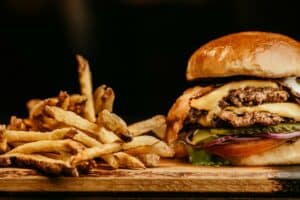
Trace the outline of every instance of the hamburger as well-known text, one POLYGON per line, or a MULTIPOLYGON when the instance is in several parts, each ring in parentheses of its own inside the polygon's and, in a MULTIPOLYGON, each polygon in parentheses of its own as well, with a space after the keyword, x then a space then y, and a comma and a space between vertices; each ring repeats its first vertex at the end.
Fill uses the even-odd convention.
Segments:
POLYGON ((260 32, 241 32, 224 36, 209 42, 195 51, 189 59, 186 74, 187 81, 197 81, 197 85, 185 91, 175 102, 168 113, 167 120, 167 130, 166 139, 169 144, 174 145, 177 157, 188 157, 191 163, 205 165, 221 165, 225 164, 238 165, 279 165, 300 164, 300 81, 296 78, 300 76, 300 43, 290 37, 276 33, 260 32))

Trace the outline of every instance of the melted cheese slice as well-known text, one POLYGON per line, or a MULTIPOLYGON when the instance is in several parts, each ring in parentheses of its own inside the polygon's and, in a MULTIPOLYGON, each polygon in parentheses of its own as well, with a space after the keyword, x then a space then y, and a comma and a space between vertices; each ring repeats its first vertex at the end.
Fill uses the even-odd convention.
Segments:
POLYGON ((207 115, 200 118, 199 121, 200 124, 207 127, 212 126, 212 120, 214 115, 219 113, 221 110, 220 106, 219 108, 219 103, 224 97, 228 96, 228 95, 231 90, 238 89, 243 89, 247 87, 254 87, 261 88, 265 87, 278 88, 278 87, 277 83, 271 81, 255 80, 247 80, 245 81, 238 81, 226 84, 201 97, 200 98, 191 100, 190 104, 192 108, 196 108, 195 109, 208 111, 207 115))
POLYGON ((229 110, 234 112, 238 114, 241 114, 247 112, 264 111, 277 114, 280 116, 290 118, 295 120, 296 121, 300 121, 300 105, 293 103, 265 103, 267 104, 262 104, 257 106, 249 107, 227 107, 223 110, 229 110))

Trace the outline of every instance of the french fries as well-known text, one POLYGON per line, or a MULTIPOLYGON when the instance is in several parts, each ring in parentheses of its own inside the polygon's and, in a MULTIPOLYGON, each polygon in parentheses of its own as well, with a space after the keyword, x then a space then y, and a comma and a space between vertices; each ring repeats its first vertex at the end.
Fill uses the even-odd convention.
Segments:
POLYGON ((0 167, 27 167, 36 169, 47 175, 56 176, 62 175, 77 176, 81 173, 87 173, 91 168, 102 166, 96 162, 104 162, 114 169, 122 168, 129 169, 143 169, 146 167, 155 167, 159 165, 160 157, 173 157, 174 151, 164 142, 160 140, 164 137, 166 126, 165 116, 158 115, 146 120, 127 126, 126 122, 119 116, 113 112, 113 107, 115 96, 113 89, 105 85, 101 85, 93 93, 92 78, 88 61, 81 56, 77 54, 79 80, 80 86, 80 94, 70 94, 61 90, 57 96, 44 99, 33 99, 28 101, 26 105, 29 113, 27 118, 19 118, 13 115, 8 125, 0 125, 0 167), (148 133, 152 133, 152 135, 143 135, 148 133))
POLYGON ((129 148, 124 151, 127 153, 133 155, 151 154, 155 154, 160 156, 163 157, 173 157, 174 155, 174 150, 168 146, 165 142, 161 141, 157 142, 152 145, 145 145, 129 148))
POLYGON ((78 63, 78 68, 79 80, 81 91, 81 93, 84 97, 85 95, 87 99, 84 110, 84 114, 86 119, 92 122, 95 122, 96 119, 95 116, 94 104, 92 90, 93 92, 92 85, 92 81, 90 69, 88 62, 88 61, 81 56, 80 55, 76 55, 76 56, 78 63))
POLYGON ((71 154, 67 152, 61 152, 57 153, 53 152, 41 152, 38 154, 44 156, 54 159, 61 160, 67 162, 69 161, 72 154, 71 154))
MULTIPOLYGON (((166 125, 166 121, 165 116, 161 115, 157 115, 149 119, 132 124, 128 127, 129 130, 132 136, 138 136, 151 131, 155 131, 157 132, 162 131, 159 129, 166 125)), ((163 133, 160 132, 160 137, 164 137, 163 133)))
POLYGON ((159 156, 155 154, 139 154, 138 156, 137 154, 137 158, 141 160, 147 168, 148 167, 157 167, 159 164, 160 156, 159 156))
POLYGON ((122 146, 124 150, 125 150, 138 147, 143 146, 153 145, 158 142, 159 142, 159 139, 156 138, 152 136, 148 136, 144 135, 143 136, 133 137, 131 141, 123 144, 123 146, 122 146))
POLYGON ((166 121, 163 121, 165 122, 161 124, 162 125, 157 127, 157 128, 152 129, 153 133, 159 138, 163 140, 165 137, 165 135, 167 127, 166 121))
POLYGON ((66 111, 60 108, 53 106, 46 106, 45 108, 45 112, 59 122, 60 122, 66 125, 77 128, 84 131, 88 132, 96 137, 102 142, 106 144, 107 143, 112 143, 117 141, 121 141, 121 139, 112 132, 109 131, 104 128, 97 125, 81 117, 70 111, 66 111))
POLYGON ((32 99, 30 100, 26 103, 26 105, 27 109, 29 113, 30 113, 33 108, 37 105, 41 103, 43 101, 40 99, 32 99))
POLYGON ((67 136, 68 135, 75 131, 74 129, 70 128, 63 128, 59 129, 56 129, 52 131, 48 132, 27 131, 4 130, 3 133, 4 137, 5 137, 8 143, 23 142, 33 142, 43 140, 57 140, 66 138, 67 136))
POLYGON ((119 163, 120 167, 124 168, 135 169, 144 169, 145 167, 145 166, 140 160, 135 157, 129 155, 123 152, 117 152, 119 153, 115 153, 114 155, 117 159, 119 163))
MULTIPOLYGON (((72 138, 77 141, 82 143, 83 144, 88 147, 97 147, 102 148, 103 146, 104 145, 95 139, 89 136, 83 132, 77 130, 78 133, 72 138)), ((107 162, 111 167, 116 169, 119 168, 119 165, 117 161, 113 155, 109 154, 107 155, 103 155, 101 158, 107 162)))
POLYGON ((12 116, 10 120, 10 122, 7 127, 7 129, 12 130, 28 130, 28 129, 30 125, 27 120, 22 119, 15 117, 17 116, 12 116))
POLYGON ((50 158, 45 156, 34 154, 28 154, 16 153, 14 154, 8 154, 0 155, 0 165, 5 167, 10 166, 17 166, 21 167, 28 166, 33 166, 34 168, 39 170, 46 174, 54 176, 57 176, 63 174, 73 176, 79 176, 79 174, 77 168, 73 167, 67 162, 60 160, 50 158))
POLYGON ((109 110, 104 109, 103 111, 98 114, 97 121, 98 124, 104 127, 120 136, 121 135, 127 136, 131 136, 129 130, 128 130, 126 122, 121 118, 117 115, 108 111, 109 110))
POLYGON ((70 104, 70 96, 66 93, 68 92, 62 91, 61 90, 58 96, 58 106, 65 110, 67 110, 70 104))
POLYGON ((0 130, 0 153, 3 153, 7 151, 8 150, 7 139, 3 133, 3 130, 0 130))
POLYGON ((18 146, 7 153, 7 154, 18 153, 29 154, 43 152, 80 152, 84 150, 85 149, 83 145, 82 144, 69 139, 65 139, 67 140, 54 140, 56 141, 50 140, 45 140, 34 142, 26 143, 22 145, 18 146))
POLYGON ((87 99, 86 97, 78 94, 72 94, 74 95, 70 95, 70 104, 68 108, 68 110, 73 112, 79 115, 80 116, 84 116, 84 112, 85 112, 84 110, 87 99))
POLYGON ((96 115, 104 110, 108 110, 110 112, 114 111, 113 110, 113 106, 115 97, 114 90, 113 92, 112 88, 108 87, 105 85, 101 85, 95 90, 94 95, 95 109, 96 115))
POLYGON ((99 147, 94 147, 88 148, 80 152, 73 157, 72 156, 71 161, 72 165, 75 165, 83 161, 90 160, 104 155, 113 153, 118 151, 121 150, 121 145, 116 143, 112 143, 114 144, 104 144, 101 148, 99 147))
POLYGON ((44 110, 46 113, 48 115, 57 121, 62 123, 68 126, 74 127, 87 132, 95 134, 99 131, 99 127, 95 124, 86 119, 81 117, 73 112, 69 111, 66 111, 61 108, 54 106, 46 106, 44 110))

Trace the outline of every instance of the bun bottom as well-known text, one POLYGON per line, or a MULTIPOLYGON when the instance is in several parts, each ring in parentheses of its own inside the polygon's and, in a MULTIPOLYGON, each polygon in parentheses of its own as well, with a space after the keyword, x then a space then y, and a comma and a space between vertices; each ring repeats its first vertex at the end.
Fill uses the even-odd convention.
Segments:
POLYGON ((231 159, 232 164, 235 165, 259 166, 264 165, 262 166, 271 165, 291 165, 300 164, 300 139, 297 139, 297 140, 291 143, 285 143, 277 147, 262 153, 253 155, 246 157, 235 159, 231 159))

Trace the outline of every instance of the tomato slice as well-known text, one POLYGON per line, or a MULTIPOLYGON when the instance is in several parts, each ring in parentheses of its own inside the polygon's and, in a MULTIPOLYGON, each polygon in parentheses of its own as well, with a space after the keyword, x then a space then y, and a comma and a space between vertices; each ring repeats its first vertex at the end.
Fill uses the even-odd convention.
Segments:
POLYGON ((264 139, 256 141, 251 141, 235 143, 220 145, 216 145, 208 148, 205 150, 211 153, 222 157, 245 157, 253 154, 257 154, 268 150, 280 145, 281 144, 285 142, 285 140, 271 139, 264 139))

